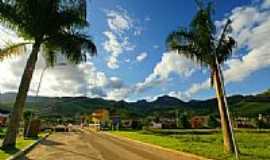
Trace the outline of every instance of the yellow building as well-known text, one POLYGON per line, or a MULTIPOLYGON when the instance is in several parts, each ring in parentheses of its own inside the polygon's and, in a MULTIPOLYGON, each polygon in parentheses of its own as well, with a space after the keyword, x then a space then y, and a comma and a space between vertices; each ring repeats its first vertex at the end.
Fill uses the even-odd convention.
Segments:
POLYGON ((100 130, 100 128, 103 128, 109 120, 110 116, 109 118, 109 111, 105 109, 98 109, 94 111, 91 115, 91 120, 94 124, 92 125, 95 126, 97 130, 100 130))

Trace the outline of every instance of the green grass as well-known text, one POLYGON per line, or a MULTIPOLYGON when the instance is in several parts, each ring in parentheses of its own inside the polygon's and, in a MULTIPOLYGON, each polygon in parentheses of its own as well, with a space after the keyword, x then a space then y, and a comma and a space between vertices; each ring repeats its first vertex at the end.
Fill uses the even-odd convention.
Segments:
MULTIPOLYGON (((214 159, 221 160, 231 160, 233 156, 224 154, 223 149, 223 144, 222 137, 221 133, 203 134, 185 134, 163 135, 144 132, 143 131, 133 132, 120 131, 116 132, 111 132, 115 135, 121 136, 137 140, 144 142, 153 144, 172 149, 191 153, 214 159)), ((270 133, 239 132, 237 132, 236 135, 238 142, 239 147, 240 145, 241 156, 241 160, 270 160, 270 133)))
MULTIPOLYGON (((0 149, 0 160, 4 160, 6 159, 17 152, 25 148, 29 145, 33 143, 39 139, 25 139, 22 137, 18 138, 17 139, 16 148, 5 150, 0 149)), ((39 137, 43 137, 47 134, 43 133, 42 133, 39 136, 39 137)), ((0 144, 2 144, 2 139, 0 139, 0 144)))

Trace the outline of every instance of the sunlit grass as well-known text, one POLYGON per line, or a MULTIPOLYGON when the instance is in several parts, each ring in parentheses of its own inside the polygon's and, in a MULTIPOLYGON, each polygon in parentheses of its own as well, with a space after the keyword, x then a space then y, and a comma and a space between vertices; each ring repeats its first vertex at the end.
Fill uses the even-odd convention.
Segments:
MULTIPOLYGON (((192 134, 170 135, 162 135, 150 133, 142 132, 134 132, 120 131, 118 132, 112 132, 113 134, 126 137, 144 142, 149 143, 176 150, 181 151, 192 153, 214 159, 221 160, 230 160, 234 156, 224 154, 223 149, 223 144, 222 137, 221 133, 205 134, 192 134)), ((241 153, 241 160, 270 160, 270 133, 256 133, 238 132, 236 135, 238 143, 241 153)))
MULTIPOLYGON (((25 148, 31 144, 32 144, 38 140, 38 138, 36 139, 25 139, 22 137, 20 137, 17 139, 16 148, 6 150, 2 150, 0 147, 0 160, 4 160, 8 158, 17 152, 25 148)), ((40 138, 45 136, 46 134, 47 133, 43 133, 39 134, 39 136, 40 138)), ((2 144, 2 139, 0 139, 0 144, 2 144)))

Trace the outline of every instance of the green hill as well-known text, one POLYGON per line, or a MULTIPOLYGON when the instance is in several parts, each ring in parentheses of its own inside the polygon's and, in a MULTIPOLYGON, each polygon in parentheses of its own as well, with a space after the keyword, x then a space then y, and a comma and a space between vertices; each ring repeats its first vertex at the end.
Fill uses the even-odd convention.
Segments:
MULTIPOLYGON (((26 110, 32 110, 38 113, 42 116, 56 116, 71 117, 77 114, 89 114, 96 109, 101 108, 106 108, 113 112, 119 113, 123 117, 142 117, 146 116, 155 112, 169 112, 175 110, 183 111, 192 113, 198 115, 217 114, 217 104, 216 99, 202 100, 192 100, 188 102, 185 102, 173 97, 165 96, 160 97, 154 101, 148 102, 145 100, 141 100, 136 102, 114 101, 110 101, 100 98, 74 97, 48 98, 50 97, 34 97, 28 96, 26 104, 26 110)), ((253 96, 247 96, 237 95, 229 97, 228 100, 229 105, 234 116, 235 115, 252 116, 256 116, 261 113, 262 114, 270 114, 270 100, 269 91, 253 96)), ((0 94, 0 109, 7 110, 11 111, 16 94, 12 93, 0 94)))

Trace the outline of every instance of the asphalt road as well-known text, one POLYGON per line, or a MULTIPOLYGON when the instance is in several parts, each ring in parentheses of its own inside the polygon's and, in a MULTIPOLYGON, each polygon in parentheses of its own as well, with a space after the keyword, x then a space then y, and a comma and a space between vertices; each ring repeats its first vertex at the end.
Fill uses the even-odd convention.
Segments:
POLYGON ((102 133, 98 133, 71 132, 69 133, 55 133, 50 136, 44 141, 40 144, 36 146, 33 150, 24 157, 19 160, 198 160, 197 158, 193 158, 183 155, 163 150, 150 146, 126 140, 116 138, 109 135, 102 133))

